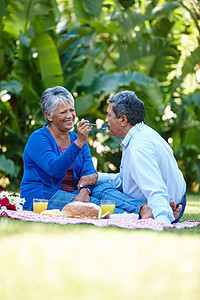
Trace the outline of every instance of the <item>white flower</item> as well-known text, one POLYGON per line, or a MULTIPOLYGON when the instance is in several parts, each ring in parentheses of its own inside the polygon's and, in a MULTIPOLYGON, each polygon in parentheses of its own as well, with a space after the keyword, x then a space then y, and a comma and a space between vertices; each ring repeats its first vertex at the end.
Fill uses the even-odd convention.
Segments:
POLYGON ((1 191, 3 192, 0 192, 0 200, 2 198, 9 197, 9 193, 5 191, 1 191))
POLYGON ((7 210, 7 207, 5 206, 1 206, 2 211, 3 210, 7 210))
POLYGON ((21 198, 21 202, 20 200, 21 204, 24 204, 26 200, 24 199, 26 198, 21 198))
POLYGON ((21 200, 21 198, 17 196, 15 196, 15 202, 16 206, 18 204, 20 204, 21 200))
POLYGON ((18 196, 12 196, 14 195, 8 197, 11 204, 16 204, 14 205, 23 204, 25 203, 25 198, 21 198, 18 196))
POLYGON ((16 207, 17 212, 18 211, 22 211, 23 210, 23 206, 21 204, 17 204, 16 207))
POLYGON ((16 202, 15 196, 9 196, 8 199, 9 199, 9 203, 12 204, 16 204, 19 202, 16 202))

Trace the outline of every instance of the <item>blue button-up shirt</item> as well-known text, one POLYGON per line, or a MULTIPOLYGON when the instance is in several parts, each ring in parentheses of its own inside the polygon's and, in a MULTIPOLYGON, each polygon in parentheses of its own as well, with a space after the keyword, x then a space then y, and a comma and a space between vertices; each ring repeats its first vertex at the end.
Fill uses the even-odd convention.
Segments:
POLYGON ((120 168, 120 173, 116 174, 111 174, 99 173, 98 179, 98 183, 107 182, 136 199, 144 201, 152 210, 153 215, 155 219, 167 223, 171 223, 174 219, 173 212, 169 204, 169 200, 174 200, 176 204, 180 203, 186 190, 186 183, 174 157, 172 149, 164 139, 154 130, 142 122, 132 127, 122 141, 121 146, 123 150, 120 168))

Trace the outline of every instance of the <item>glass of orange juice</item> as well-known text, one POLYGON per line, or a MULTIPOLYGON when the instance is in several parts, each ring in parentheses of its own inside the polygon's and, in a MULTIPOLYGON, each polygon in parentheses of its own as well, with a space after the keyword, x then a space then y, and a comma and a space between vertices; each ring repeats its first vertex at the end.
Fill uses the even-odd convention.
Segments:
POLYGON ((113 200, 101 200, 101 203, 102 215, 109 211, 110 211, 111 215, 112 214, 114 213, 115 205, 115 201, 113 200))
POLYGON ((34 197, 33 202, 33 210, 34 212, 39 214, 43 211, 47 209, 48 204, 48 200, 44 199, 35 199, 34 197))

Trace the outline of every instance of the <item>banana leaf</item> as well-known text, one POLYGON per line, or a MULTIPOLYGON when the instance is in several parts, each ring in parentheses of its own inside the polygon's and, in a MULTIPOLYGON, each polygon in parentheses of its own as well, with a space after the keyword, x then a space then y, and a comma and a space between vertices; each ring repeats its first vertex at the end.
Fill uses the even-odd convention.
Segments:
POLYGON ((55 28, 56 24, 55 19, 58 15, 58 10, 56 0, 40 0, 42 1, 34 0, 19 0, 11 1, 13 0, 8 0, 7 7, 8 13, 5 18, 4 23, 4 30, 16 39, 17 39, 19 34, 26 34, 28 29, 32 33, 32 22, 36 14, 42 15, 48 28, 49 27, 55 28))
POLYGON ((192 55, 188 56, 184 63, 183 67, 182 68, 182 74, 180 78, 180 80, 184 80, 183 79, 188 73, 193 72, 194 72, 194 67, 198 64, 200 63, 200 47, 198 47, 190 54, 192 55))
POLYGON ((39 64, 41 72, 42 80, 45 88, 52 86, 58 85, 62 85, 63 83, 63 74, 60 60, 56 46, 51 36, 47 33, 43 32, 33 40, 32 45, 37 49, 38 53, 39 60, 39 64))

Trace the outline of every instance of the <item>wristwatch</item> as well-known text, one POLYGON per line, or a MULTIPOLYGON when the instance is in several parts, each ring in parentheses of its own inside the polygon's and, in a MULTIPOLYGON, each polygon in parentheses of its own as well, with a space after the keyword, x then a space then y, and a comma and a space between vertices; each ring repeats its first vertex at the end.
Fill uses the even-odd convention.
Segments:
POLYGON ((80 187, 79 190, 79 191, 84 188, 86 188, 89 193, 90 196, 91 193, 90 188, 86 186, 82 186, 84 187, 80 187))

